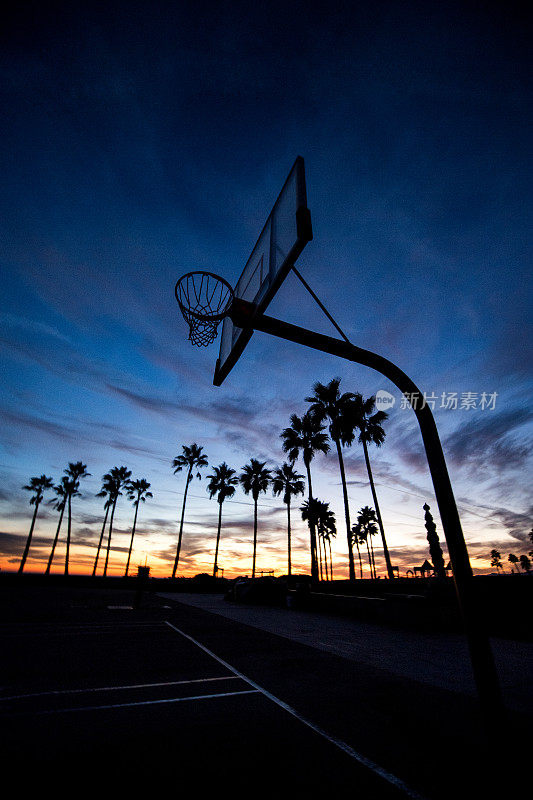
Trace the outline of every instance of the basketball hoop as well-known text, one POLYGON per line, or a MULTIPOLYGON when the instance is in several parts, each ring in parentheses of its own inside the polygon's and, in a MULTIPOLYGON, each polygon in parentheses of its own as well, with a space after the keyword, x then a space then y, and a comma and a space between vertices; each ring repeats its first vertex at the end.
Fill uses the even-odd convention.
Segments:
POLYGON ((175 295, 183 316, 189 327, 189 339, 195 346, 206 347, 215 340, 219 323, 227 314, 234 296, 233 288, 226 280, 212 273, 201 271, 195 271, 183 275, 175 285, 175 295))

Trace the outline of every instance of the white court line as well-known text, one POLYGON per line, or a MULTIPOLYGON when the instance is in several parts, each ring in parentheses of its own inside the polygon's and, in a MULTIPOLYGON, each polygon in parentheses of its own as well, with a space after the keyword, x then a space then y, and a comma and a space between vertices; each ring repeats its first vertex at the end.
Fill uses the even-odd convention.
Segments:
POLYGON ((349 745, 341 740, 332 736, 314 723, 300 715, 296 710, 272 694, 219 657, 198 641, 178 628, 168 621, 165 621, 166 625, 185 638, 193 643, 223 666, 232 672, 235 676, 240 678, 266 697, 311 729, 331 743, 346 753, 359 763, 415 800, 425 800, 422 796, 406 784, 402 780, 371 760, 359 753, 349 745))
POLYGON ((84 688, 61 690, 52 690, 8 696, 0 696, 0 702, 45 696, 53 696, 67 694, 74 694, 99 692, 138 689, 189 684, 218 681, 233 680, 237 680, 238 676, 231 675, 230 676, 174 681, 138 684, 131 685, 84 688))
MULTIPOLYGON (((259 693, 257 689, 223 693, 192 696, 164 699, 143 701, 115 704, 81 707, 74 707, 62 709, 55 709, 33 712, 25 712, 33 716, 39 716, 73 712, 96 711, 101 710, 143 706, 175 703, 193 700, 203 700, 237 696, 246 694, 259 693)), ((26 714, 22 713, 15 716, 23 716, 26 714)))

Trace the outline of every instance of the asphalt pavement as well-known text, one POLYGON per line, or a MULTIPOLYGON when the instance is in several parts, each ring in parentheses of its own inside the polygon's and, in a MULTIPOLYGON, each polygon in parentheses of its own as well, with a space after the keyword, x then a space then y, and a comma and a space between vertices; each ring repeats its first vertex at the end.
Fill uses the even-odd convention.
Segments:
POLYGON ((48 785, 61 797, 83 788, 83 793, 180 791, 192 786, 207 793, 253 795, 265 789, 282 797, 339 797, 349 791, 360 798, 447 797, 451 790, 478 794, 483 786, 493 748, 502 753, 503 739, 520 745, 529 721, 527 716, 513 714, 501 741, 485 740, 473 696, 431 684, 252 625, 178 600, 145 594, 141 608, 134 608, 131 592, 9 587, 0 594, 0 630, 4 655, 1 661, 2 752, 8 769, 26 789, 41 790, 48 785))

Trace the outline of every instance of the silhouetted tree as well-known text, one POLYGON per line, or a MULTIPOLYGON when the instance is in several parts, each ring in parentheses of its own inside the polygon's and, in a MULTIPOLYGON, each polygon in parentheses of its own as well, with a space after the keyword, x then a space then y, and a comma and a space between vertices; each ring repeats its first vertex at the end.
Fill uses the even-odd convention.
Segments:
POLYGON ((357 523, 352 529, 353 536, 357 538, 361 544, 364 543, 367 548, 371 577, 376 578, 377 576, 372 541, 372 537, 377 534, 378 530, 376 523, 377 522, 375 512, 370 506, 362 507, 357 517, 357 523))
POLYGON ((324 535, 324 538, 328 545, 329 550, 330 568, 330 579, 333 580, 333 567, 332 556, 331 539, 336 537, 336 529, 329 528, 324 535))
POLYGON ((175 475, 183 470, 187 472, 182 508, 179 533, 177 549, 171 578, 175 577, 179 562, 182 540, 184 517, 188 488, 190 483, 193 479, 193 472, 196 468, 196 476, 200 481, 201 477, 200 469, 208 465, 207 456, 202 453, 203 447, 194 443, 189 446, 182 445, 182 453, 174 458, 172 464, 175 475))
POLYGON ((51 567, 53 560, 55 549, 57 544, 62 523, 66 504, 69 491, 70 491, 69 480, 66 476, 63 476, 59 484, 53 487, 56 494, 56 498, 49 501, 60 514, 53 542, 51 551, 45 572, 46 575, 50 574, 51 567))
MULTIPOLYGON (((291 423, 290 427, 284 429, 281 434, 283 441, 283 449, 288 455, 290 461, 294 463, 301 454, 307 472, 308 494, 308 501, 311 502, 313 498, 310 465, 314 456, 318 451, 326 454, 329 450, 328 438, 324 431, 324 427, 307 411, 301 418, 294 414, 290 416, 291 423)), ((311 548, 311 574, 313 579, 318 580, 318 564, 317 555, 316 524, 311 517, 309 524, 311 548)))
MULTIPOLYGON (((513 571, 513 564, 516 568, 516 572, 519 573, 519 570, 517 565, 519 560, 517 556, 511 553, 508 557, 508 560, 511 564, 511 571, 513 571)), ((493 554, 492 553, 496 553, 499 551, 491 551, 491 556, 493 554)), ((491 562, 491 566, 495 566, 495 565, 492 560, 491 562)), ((498 558, 500 554, 498 552, 498 558)))
POLYGON ((319 548, 319 557, 320 576, 322 576, 322 554, 319 543, 324 542, 324 550, 325 548, 325 535, 329 532, 336 533, 335 515, 329 508, 329 503, 325 502, 313 497, 303 503, 301 509, 302 520, 307 521, 309 526, 314 525, 317 533, 319 548))
POLYGON ((149 490, 151 484, 144 479, 138 479, 134 481, 128 481, 126 487, 128 499, 132 500, 135 509, 134 518, 126 567, 125 572, 125 576, 128 576, 129 567, 137 521, 138 508, 140 502, 145 502, 146 498, 152 498, 153 494, 149 490))
POLYGON ((102 490, 95 496, 106 498, 104 505, 105 513, 104 519, 99 539, 96 557, 94 563, 92 575, 95 576, 96 574, 99 556, 107 522, 109 511, 113 504, 113 500, 115 493, 119 492, 119 488, 115 479, 108 473, 103 476, 102 490))
POLYGON ((391 579, 395 578, 386 541, 384 529, 378 502, 368 452, 368 444, 372 443, 379 447, 383 444, 386 435, 381 424, 389 417, 386 412, 379 411, 375 412, 375 395, 365 400, 359 392, 355 397, 351 406, 352 424, 360 431, 358 439, 363 446, 364 455, 377 519, 381 535, 388 576, 391 579))
POLYGON ((238 479, 235 471, 224 462, 217 467, 213 467, 213 474, 208 476, 209 482, 207 486, 207 490, 211 500, 216 493, 219 506, 217 536, 213 572, 213 577, 217 577, 218 567, 218 558, 219 544, 221 533, 222 511, 223 502, 228 498, 233 496, 235 492, 235 487, 238 483, 238 479))
POLYGON ((328 575, 327 554, 326 545, 330 538, 331 535, 336 536, 336 521, 334 512, 329 507, 329 503, 325 502, 321 502, 318 513, 317 526, 317 530, 319 537, 323 542, 324 554, 324 563, 326 576, 326 580, 331 579, 331 575, 328 575))
POLYGON ((107 571, 111 546, 112 531, 114 518, 118 497, 122 495, 121 489, 127 484, 131 476, 131 471, 124 466, 112 468, 104 477, 104 481, 108 480, 109 484, 112 488, 112 495, 110 496, 111 504, 111 515, 108 533, 108 537, 106 553, 106 557, 104 565, 103 576, 107 576, 107 571))
POLYGON ((53 488, 53 478, 47 476, 43 474, 39 477, 32 477, 28 485, 21 487, 25 490, 32 492, 32 496, 30 499, 30 505, 34 505, 35 507, 25 547, 19 567, 18 572, 22 574, 26 562, 32 539, 34 528, 39 506, 42 501, 45 491, 49 489, 53 488))
POLYGON ((270 471, 264 467, 267 462, 261 462, 252 458, 249 463, 243 467, 239 480, 245 493, 247 494, 251 493, 254 501, 254 530, 253 553, 252 578, 255 577, 256 550, 257 540, 257 503, 260 492, 265 493, 269 485, 271 477, 270 471))
POLYGON ((76 462, 70 462, 68 466, 65 470, 65 474, 68 479, 67 510, 68 515, 67 520, 67 536, 65 558, 65 567, 64 574, 68 575, 71 534, 72 513, 71 502, 73 497, 80 494, 79 489, 79 483, 80 479, 89 476, 86 465, 80 461, 76 462))
POLYGON ((284 462, 282 466, 275 469, 272 478, 272 484, 273 494, 276 496, 283 494, 283 500, 287 507, 288 556, 288 575, 291 576, 291 518, 290 513, 291 501, 291 497, 304 493, 304 485, 303 476, 295 471, 293 463, 284 462))
POLYGON ((326 385, 316 381, 313 387, 314 395, 307 397, 306 401, 312 404, 309 410, 321 424, 329 419, 329 430, 330 436, 336 447, 342 485, 349 559, 349 576, 351 581, 355 580, 355 574, 353 554, 350 544, 351 533, 349 505, 344 463, 341 445, 351 444, 354 437, 354 417, 351 408, 355 395, 351 393, 340 394, 340 378, 334 378, 326 385))
POLYGON ((520 564, 523 570, 527 572, 528 574, 531 570, 531 562, 528 556, 524 554, 520 556, 520 564))
POLYGON ((503 566, 501 562, 501 554, 497 549, 492 549, 490 554, 491 558, 491 566, 496 568, 497 572, 501 569, 503 572, 503 566))

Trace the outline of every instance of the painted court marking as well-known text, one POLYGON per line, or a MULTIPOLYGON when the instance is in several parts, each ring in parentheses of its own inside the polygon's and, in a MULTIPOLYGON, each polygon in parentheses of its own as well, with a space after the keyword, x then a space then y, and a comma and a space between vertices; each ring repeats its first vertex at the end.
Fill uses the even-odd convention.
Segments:
POLYGON ((7 696, 0 696, 0 702, 36 697, 50 696, 113 691, 170 686, 218 681, 237 680, 237 676, 232 675, 230 676, 185 680, 150 683, 117 686, 95 687, 60 690, 52 690, 30 693, 7 696))
POLYGON ((194 644, 239 678, 247 683, 264 696, 293 716, 303 724, 334 745, 365 767, 415 800, 424 800, 424 798, 400 779, 360 753, 343 741, 329 734, 319 726, 302 716, 297 711, 246 676, 214 653, 194 638, 178 628, 167 620, 165 624, 179 634, 194 644))
POLYGON ((215 694, 201 695, 174 698, 142 701, 94 706, 76 707, 30 712, 32 716, 39 716, 56 714, 74 712, 93 711, 122 708, 152 705, 169 704, 194 700, 202 700, 215 699, 223 697, 231 697, 235 696, 256 693, 260 693, 255 689, 215 694))

